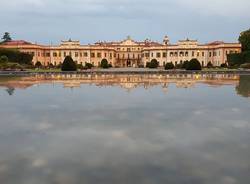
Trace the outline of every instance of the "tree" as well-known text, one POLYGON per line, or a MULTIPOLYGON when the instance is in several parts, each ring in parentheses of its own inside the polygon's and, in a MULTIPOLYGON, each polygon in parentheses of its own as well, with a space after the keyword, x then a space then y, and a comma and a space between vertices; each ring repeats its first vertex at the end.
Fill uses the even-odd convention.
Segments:
POLYGON ((40 61, 37 61, 35 65, 36 68, 38 68, 42 67, 42 65, 40 61))
POLYGON ((102 59, 100 66, 100 67, 105 69, 109 68, 109 65, 107 59, 102 59))
POLYGON ((172 62, 168 62, 170 63, 166 63, 165 68, 165 70, 169 70, 174 69, 175 66, 174 65, 172 62))
POLYGON ((76 64, 71 57, 72 56, 66 56, 63 62, 61 69, 63 71, 76 71, 77 69, 77 65, 76 64))
POLYGON ((195 58, 190 60, 188 65, 186 69, 187 70, 201 70, 201 66, 200 62, 196 59, 195 58))
POLYGON ((11 35, 10 37, 10 33, 6 32, 5 32, 2 38, 3 42, 7 42, 12 40, 11 35))
POLYGON ((243 52, 246 51, 250 51, 250 29, 247 30, 242 32, 241 33, 239 37, 239 42, 240 42, 242 46, 242 50, 243 52))

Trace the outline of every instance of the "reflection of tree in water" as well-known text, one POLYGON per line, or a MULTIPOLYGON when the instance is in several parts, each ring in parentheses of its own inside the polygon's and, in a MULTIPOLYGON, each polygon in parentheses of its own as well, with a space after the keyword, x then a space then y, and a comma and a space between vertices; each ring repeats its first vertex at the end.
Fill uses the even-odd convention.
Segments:
POLYGON ((242 96, 245 97, 250 97, 250 75, 244 75, 240 76, 240 78, 239 84, 236 88, 237 93, 242 96))
POLYGON ((11 87, 10 86, 7 90, 6 88, 7 93, 11 96, 14 94, 15 88, 11 87))

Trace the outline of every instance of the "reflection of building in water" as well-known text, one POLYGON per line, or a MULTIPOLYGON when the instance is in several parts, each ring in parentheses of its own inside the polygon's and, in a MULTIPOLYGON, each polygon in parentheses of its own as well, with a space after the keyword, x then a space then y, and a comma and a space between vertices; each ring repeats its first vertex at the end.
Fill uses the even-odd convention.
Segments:
POLYGON ((3 86, 7 88, 26 88, 36 84, 50 83, 50 82, 63 84, 65 88, 73 88, 80 87, 81 84, 89 84, 99 86, 118 86, 125 89, 129 91, 139 87, 143 87, 144 89, 148 89, 154 86, 161 86, 164 92, 166 92, 169 84, 171 83, 175 84, 179 88, 187 88, 194 87, 198 83, 204 83, 212 86, 231 85, 238 85, 239 77, 238 75, 230 74, 225 74, 220 75, 216 74, 207 74, 209 75, 201 74, 174 74, 158 75, 154 74, 146 75, 103 75, 95 74, 91 75, 87 74, 55 74, 47 75, 38 74, 31 76, 27 77, 23 77, 17 80, 10 80, 6 82, 0 82, 0 86, 3 86))

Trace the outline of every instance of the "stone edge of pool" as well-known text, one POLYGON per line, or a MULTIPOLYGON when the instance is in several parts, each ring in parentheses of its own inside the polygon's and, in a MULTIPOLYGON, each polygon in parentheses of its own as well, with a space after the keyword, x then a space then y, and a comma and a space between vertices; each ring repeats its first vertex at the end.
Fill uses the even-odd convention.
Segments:
POLYGON ((123 74, 168 74, 235 74, 250 75, 250 70, 246 70, 226 71, 182 71, 174 70, 176 71, 157 70, 116 70, 88 70, 84 71, 64 72, 58 72, 48 71, 44 72, 24 71, 0 71, 0 76, 21 76, 25 75, 44 74, 89 74, 111 74, 113 75, 118 74, 116 75, 123 74))

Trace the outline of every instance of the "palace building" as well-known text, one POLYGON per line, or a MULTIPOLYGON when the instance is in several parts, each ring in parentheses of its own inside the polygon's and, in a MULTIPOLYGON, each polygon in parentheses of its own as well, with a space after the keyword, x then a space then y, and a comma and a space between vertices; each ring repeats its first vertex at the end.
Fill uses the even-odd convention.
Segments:
POLYGON ((194 58, 198 59, 203 66, 206 66, 210 62, 215 66, 219 66, 223 63, 227 63, 227 54, 232 53, 237 53, 241 52, 241 44, 237 43, 225 43, 221 41, 217 41, 206 44, 199 44, 197 40, 181 40, 176 44, 170 44, 168 37, 165 36, 162 43, 155 42, 148 39, 141 42, 135 41, 129 37, 123 41, 113 42, 98 42, 94 44, 85 45, 81 45, 79 41, 72 41, 71 39, 67 41, 62 41, 60 45, 45 45, 35 44, 21 40, 7 42, 1 45, 0 46, 2 48, 8 48, 17 49, 23 52, 28 53, 33 55, 33 62, 34 64, 39 61, 46 66, 50 64, 57 65, 63 62, 64 58, 69 55, 73 58, 73 60, 79 64, 85 65, 85 63, 90 63, 95 66, 99 66, 102 59, 107 59, 110 64, 115 67, 145 67, 147 62, 150 62, 153 58, 158 61, 160 66, 164 66, 167 62, 171 62, 176 65, 182 63, 187 60, 194 58))

